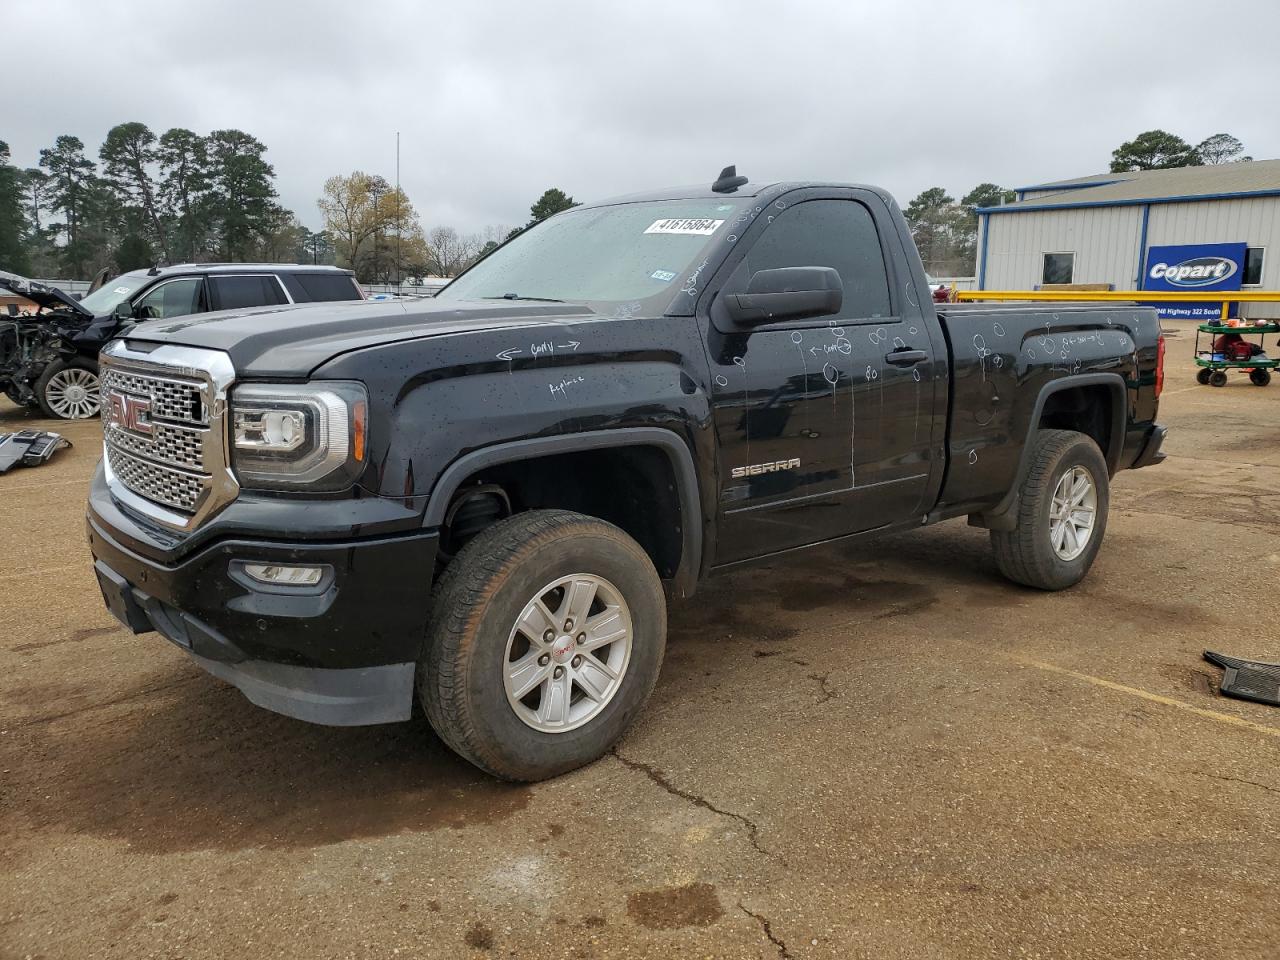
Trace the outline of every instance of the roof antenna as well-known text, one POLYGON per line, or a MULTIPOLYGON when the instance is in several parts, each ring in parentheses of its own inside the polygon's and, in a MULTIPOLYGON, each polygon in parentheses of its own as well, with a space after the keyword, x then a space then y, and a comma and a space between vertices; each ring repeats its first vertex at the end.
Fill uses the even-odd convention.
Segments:
POLYGON ((736 165, 730 165, 723 169, 710 189, 714 192, 727 193, 736 191, 738 187, 745 185, 748 181, 748 177, 736 175, 736 165))

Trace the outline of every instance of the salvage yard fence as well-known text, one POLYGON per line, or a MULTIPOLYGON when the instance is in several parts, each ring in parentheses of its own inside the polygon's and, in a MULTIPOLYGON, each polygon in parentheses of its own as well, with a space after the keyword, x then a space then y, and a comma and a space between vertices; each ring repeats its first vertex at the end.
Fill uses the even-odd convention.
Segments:
POLYGON ((442 280, 435 282, 417 285, 386 283, 362 283, 361 286, 368 296, 383 294, 403 296, 432 297, 449 281, 442 280))
POLYGON ((82 280, 52 279, 37 279, 36 282, 49 286, 56 287, 66 293, 78 296, 86 295, 89 291, 92 281, 82 280))

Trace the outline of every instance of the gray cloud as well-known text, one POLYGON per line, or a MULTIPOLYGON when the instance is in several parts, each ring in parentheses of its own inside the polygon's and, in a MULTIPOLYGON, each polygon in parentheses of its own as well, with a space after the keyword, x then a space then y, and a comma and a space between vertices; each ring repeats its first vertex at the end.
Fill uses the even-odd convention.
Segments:
POLYGON ((1161 126, 1194 142, 1221 130, 1237 135, 1255 158, 1280 156, 1280 131, 1269 99, 1280 78, 1272 50, 1280 13, 1273 0, 1251 0, 1215 6, 1172 0, 1163 4, 999 2, 719 2, 422 4, 410 2, 231 2, 199 5, 147 0, 84 4, 61 0, 9 0, 4 19, 22 62, 6 73, 0 132, 24 167, 60 133, 77 134, 93 152, 114 123, 138 119, 159 132, 171 126, 244 129, 267 143, 283 202, 312 227, 320 225, 315 200, 326 176, 355 169, 394 174, 395 131, 402 134, 401 179, 427 227, 446 222, 465 230, 524 221, 535 197, 553 184, 582 200, 710 178, 728 162, 755 180, 821 178, 878 183, 906 202, 923 188, 940 184, 958 196, 982 180, 1010 186, 1105 171, 1112 148, 1142 130, 1161 126))

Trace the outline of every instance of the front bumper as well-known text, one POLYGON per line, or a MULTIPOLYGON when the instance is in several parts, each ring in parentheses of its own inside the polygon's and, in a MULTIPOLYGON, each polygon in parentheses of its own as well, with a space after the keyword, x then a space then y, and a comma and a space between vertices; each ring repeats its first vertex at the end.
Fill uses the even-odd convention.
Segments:
POLYGON ((186 650, 203 668, 238 687, 253 703, 299 719, 330 725, 356 725, 409 719, 416 663, 421 657, 437 543, 436 533, 417 530, 401 536, 315 542, 242 536, 207 540, 202 547, 167 563, 125 545, 148 536, 147 528, 101 498, 110 496, 104 485, 94 483, 87 520, 88 535, 104 600, 114 615, 136 633, 155 631, 186 650), (239 567, 244 562, 320 566, 327 570, 319 585, 306 588, 267 587, 250 580, 239 567))

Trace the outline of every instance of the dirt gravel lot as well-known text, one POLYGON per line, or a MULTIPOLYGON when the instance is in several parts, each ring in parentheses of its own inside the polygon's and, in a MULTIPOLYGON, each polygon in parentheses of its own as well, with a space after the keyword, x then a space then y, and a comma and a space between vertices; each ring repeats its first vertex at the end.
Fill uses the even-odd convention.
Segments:
MULTIPOLYGON (((157 636, 130 636, 103 609, 87 557, 81 507, 98 452, 96 421, 60 427, 77 445, 45 466, 0 478, 0 957, 601 957, 728 958, 1259 957, 1280 955, 1280 710, 1218 697, 1204 647, 1280 661, 1280 384, 1259 390, 1237 375, 1223 390, 1194 384, 1189 327, 1171 342, 1162 420, 1171 427, 1166 464, 1118 478, 1106 544, 1088 581, 1064 594, 1039 594, 1001 581, 982 532, 959 521, 874 542, 828 547, 711 581, 695 600, 674 609, 666 668, 648 712, 611 757, 548 784, 519 787, 495 783, 445 752, 424 721, 360 730, 318 728, 258 710, 157 636)), ((0 430, 49 425, 0 400, 0 430)))

